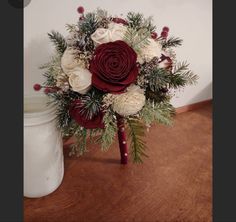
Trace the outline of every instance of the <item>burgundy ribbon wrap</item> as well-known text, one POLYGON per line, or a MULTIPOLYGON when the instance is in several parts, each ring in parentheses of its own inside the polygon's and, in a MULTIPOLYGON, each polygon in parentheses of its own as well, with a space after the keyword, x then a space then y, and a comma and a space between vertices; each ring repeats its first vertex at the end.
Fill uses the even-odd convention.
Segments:
POLYGON ((128 162, 128 152, 127 141, 125 132, 124 119, 123 117, 117 114, 116 116, 117 118, 118 135, 119 146, 120 150, 121 160, 121 164, 127 164, 128 162))

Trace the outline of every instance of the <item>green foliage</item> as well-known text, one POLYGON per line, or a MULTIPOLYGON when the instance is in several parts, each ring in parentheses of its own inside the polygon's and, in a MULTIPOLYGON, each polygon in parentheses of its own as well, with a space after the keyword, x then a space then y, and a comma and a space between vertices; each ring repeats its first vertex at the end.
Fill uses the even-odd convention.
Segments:
POLYGON ((86 119, 90 120, 96 115, 100 112, 101 108, 102 101, 103 95, 104 94, 100 91, 94 88, 93 88, 85 95, 81 96, 81 114, 85 116, 86 119))
POLYGON ((170 37, 170 38, 162 42, 162 48, 165 49, 170 47, 174 47, 181 46, 183 41, 183 40, 177 37, 170 37))
POLYGON ((149 39, 152 31, 153 32, 154 31, 156 27, 152 24, 152 18, 150 17, 146 19, 144 18, 142 14, 138 13, 130 12, 127 15, 128 27, 124 37, 125 41, 138 53, 141 49, 149 44, 150 44, 149 39))
POLYGON ((148 86, 145 91, 145 95, 147 99, 148 99, 152 102, 158 103, 162 102, 166 102, 170 100, 170 96, 168 92, 162 92, 160 88, 160 91, 158 88, 156 91, 152 91, 148 86))
POLYGON ((167 85, 170 81, 170 71, 167 70, 162 68, 154 68, 154 69, 150 71, 150 73, 148 77, 148 83, 149 87, 152 91, 156 91, 163 87, 166 87, 167 85))
POLYGON ((58 53, 61 55, 63 54, 67 47, 67 45, 65 39, 59 32, 53 31, 50 33, 48 33, 48 35, 50 39, 54 44, 58 53))
POLYGON ((60 61, 61 63, 61 56, 59 55, 57 55, 52 57, 50 62, 40 67, 40 69, 45 69, 44 76, 46 80, 45 79, 44 85, 54 87, 52 86, 56 86, 56 79, 57 75, 58 75, 63 72, 61 68, 60 61))
POLYGON ((127 20, 129 24, 129 28, 130 27, 133 29, 138 31, 139 30, 144 28, 148 30, 149 34, 155 30, 156 26, 152 24, 152 17, 148 17, 146 20, 143 15, 144 14, 132 12, 129 12, 127 15, 127 20))
POLYGON ((117 128, 116 119, 114 117, 114 113, 110 110, 108 110, 105 114, 103 118, 104 124, 105 124, 105 128, 102 133, 99 139, 99 141, 101 144, 101 149, 104 151, 108 149, 112 144, 114 140, 115 136, 117 132, 117 128))
POLYGON ((84 154, 87 150, 86 146, 87 142, 87 131, 89 131, 85 128, 81 127, 77 127, 76 132, 75 130, 74 136, 76 140, 76 143, 71 145, 71 148, 70 155, 75 155, 80 156, 84 154))
POLYGON ((172 121, 172 118, 175 112, 175 110, 173 106, 168 102, 167 101, 158 103, 147 101, 145 105, 141 111, 140 112, 141 117, 143 120, 145 124, 149 125, 154 122, 155 122, 166 125, 171 125, 172 121))
POLYGON ((96 14, 94 13, 87 13, 84 17, 84 19, 78 23, 80 33, 83 33, 87 35, 85 36, 90 36, 91 34, 95 32, 98 27, 99 23, 96 17, 96 14))
POLYGON ((146 46, 150 43, 148 39, 150 37, 150 33, 147 29, 143 28, 138 30, 131 28, 127 28, 127 30, 124 36, 124 39, 137 53, 140 52, 141 49, 146 46))
POLYGON ((146 153, 145 154, 146 145, 145 140, 144 142, 143 137, 145 137, 145 127, 141 121, 137 119, 131 118, 127 118, 127 122, 128 128, 129 129, 128 136, 131 142, 130 143, 131 154, 134 162, 137 163, 142 163, 142 157, 148 157, 146 153))
POLYGON ((66 28, 68 32, 72 33, 76 31, 76 29, 77 29, 75 24, 66 24, 66 28))
POLYGON ((48 95, 51 99, 52 100, 48 103, 54 104, 57 108, 56 110, 57 120, 57 124, 59 128, 61 128, 68 127, 71 121, 71 118, 69 114, 69 107, 71 103, 71 97, 69 93, 63 93, 65 94, 54 92, 50 93, 48 95))
POLYGON ((173 73, 174 74, 170 75, 170 79, 169 86, 175 88, 183 87, 188 84, 190 85, 195 84, 198 78, 197 74, 196 76, 188 67, 190 65, 185 62, 179 62, 179 64, 178 62, 174 68, 173 73))

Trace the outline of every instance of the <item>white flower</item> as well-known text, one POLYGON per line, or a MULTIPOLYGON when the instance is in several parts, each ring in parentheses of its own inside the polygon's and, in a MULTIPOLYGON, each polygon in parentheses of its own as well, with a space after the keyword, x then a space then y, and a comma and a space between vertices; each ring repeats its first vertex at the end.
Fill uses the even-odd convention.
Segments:
POLYGON ((103 28, 99 28, 91 35, 91 39, 97 44, 101 44, 106 43, 111 41, 111 34, 110 30, 103 28))
POLYGON ((80 63, 76 58, 75 60, 75 56, 76 50, 70 49, 72 48, 67 48, 64 53, 61 59, 61 66, 63 70, 66 74, 68 74, 79 65, 80 65, 80 63))
POLYGON ((91 87, 91 79, 92 75, 89 71, 89 70, 78 67, 71 71, 71 72, 69 76, 69 82, 72 88, 72 90, 77 92, 81 94, 84 94, 88 92, 88 91, 91 87))
POLYGON ((126 30, 127 32, 127 27, 122 24, 119 24, 112 22, 108 25, 108 29, 110 30, 111 34, 111 41, 123 40, 126 30))
POLYGON ((155 57, 160 57, 162 52, 162 47, 160 43, 151 38, 148 39, 149 43, 149 44, 141 49, 141 51, 138 55, 137 61, 142 64, 145 61, 149 62, 150 61, 155 57))
POLYGON ((117 41, 118 40, 122 40, 127 29, 128 28, 123 25, 112 22, 108 25, 108 27, 107 29, 103 28, 98 28, 91 36, 92 40, 97 44, 101 44, 109 42, 117 41))
POLYGON ((127 92, 115 96, 114 101, 112 105, 113 110, 119 114, 120 115, 124 116, 133 115, 140 111, 145 104, 145 97, 144 92, 140 87, 135 85, 131 85, 131 86, 127 88, 127 92))

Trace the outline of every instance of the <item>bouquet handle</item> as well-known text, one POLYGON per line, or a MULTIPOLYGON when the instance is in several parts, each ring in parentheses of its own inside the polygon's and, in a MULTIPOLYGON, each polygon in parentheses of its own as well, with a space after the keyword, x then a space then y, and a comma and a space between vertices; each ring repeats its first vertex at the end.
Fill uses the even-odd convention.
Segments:
POLYGON ((116 116, 117 118, 118 137, 120 152, 121 159, 120 163, 123 164, 127 164, 128 162, 128 151, 126 135, 125 130, 124 122, 124 118, 121 116, 117 114, 116 116))

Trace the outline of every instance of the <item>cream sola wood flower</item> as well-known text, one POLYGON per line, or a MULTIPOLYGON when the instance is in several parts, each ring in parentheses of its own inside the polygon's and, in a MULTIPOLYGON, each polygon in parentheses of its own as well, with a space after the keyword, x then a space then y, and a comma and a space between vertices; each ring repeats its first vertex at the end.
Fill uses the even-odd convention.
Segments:
POLYGON ((83 61, 76 58, 76 55, 78 51, 71 48, 67 48, 64 53, 61 59, 61 66, 63 71, 69 76, 72 71, 76 68, 78 67, 85 68, 85 65, 83 61))
POLYGON ((89 70, 83 68, 77 67, 70 73, 69 77, 69 81, 70 85, 72 88, 72 90, 81 94, 86 94, 89 90, 91 87, 91 81, 92 75, 89 71, 89 70))
POLYGON ((160 57, 162 53, 163 53, 161 44, 157 41, 151 38, 148 39, 149 44, 142 48, 138 54, 137 62, 138 61, 141 65, 145 61, 149 62, 150 61, 155 57, 161 58, 160 57))
POLYGON ((84 94, 88 92, 88 91, 91 87, 91 78, 92 74, 90 73, 88 69, 85 68, 85 66, 84 62, 80 60, 75 58, 75 56, 77 51, 73 49, 69 48, 67 48, 64 53, 61 59, 61 66, 64 72, 69 78, 69 83, 72 88, 72 90, 81 94, 84 94))
POLYGON ((118 23, 111 22, 108 26, 108 28, 107 29, 103 28, 98 28, 91 36, 92 40, 97 44, 101 44, 109 42, 113 42, 118 40, 122 40, 126 31, 127 31, 127 27, 121 24, 116 24, 118 23))
POLYGON ((133 84, 127 88, 127 92, 123 93, 124 94, 115 95, 114 100, 112 106, 113 110, 119 114, 119 115, 126 116, 133 115, 139 112, 145 104, 145 99, 144 90, 143 90, 138 86, 133 84))

